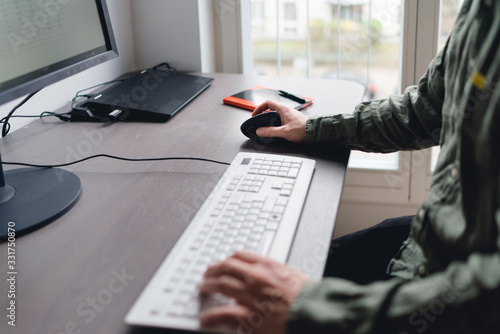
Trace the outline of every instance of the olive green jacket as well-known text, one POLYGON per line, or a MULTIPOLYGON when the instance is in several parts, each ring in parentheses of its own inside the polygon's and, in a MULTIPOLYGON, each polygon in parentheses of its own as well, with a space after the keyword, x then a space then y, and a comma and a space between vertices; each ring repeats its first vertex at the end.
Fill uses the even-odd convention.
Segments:
POLYGON ((322 117, 309 119, 306 126, 306 140, 308 144, 328 148, 340 146, 371 152, 386 152, 421 149, 440 144, 441 151, 432 180, 430 194, 414 219, 410 236, 387 269, 394 279, 360 286, 348 281, 332 278, 306 284, 292 305, 288 320, 288 332, 293 333, 430 333, 500 333, 500 85, 500 0, 465 0, 452 33, 445 47, 433 61, 417 86, 410 87, 401 95, 359 104, 353 114, 322 117))

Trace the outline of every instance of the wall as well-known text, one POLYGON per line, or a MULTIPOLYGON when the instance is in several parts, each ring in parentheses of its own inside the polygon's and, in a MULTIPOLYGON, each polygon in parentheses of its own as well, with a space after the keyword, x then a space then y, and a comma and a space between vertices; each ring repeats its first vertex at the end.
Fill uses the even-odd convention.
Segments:
POLYGON ((136 59, 138 68, 147 68, 162 62, 166 62, 181 71, 191 71, 213 72, 215 64, 213 56, 214 52, 213 48, 214 42, 212 0, 132 0, 132 20, 134 27, 134 39, 136 46, 136 59))
MULTIPOLYGON (((119 52, 119 57, 81 73, 44 88, 14 114, 19 115, 38 115, 44 111, 51 111, 56 110, 69 103, 77 91, 115 78, 124 73, 135 70, 135 63, 134 42, 132 38, 133 32, 131 21, 131 9, 130 0, 107 0, 111 19, 119 52)), ((30 123, 34 119, 22 118, 11 119, 11 131, 18 129, 30 123)), ((0 118, 6 116, 13 107, 24 98, 20 98, 16 100, 0 106, 0 118)))

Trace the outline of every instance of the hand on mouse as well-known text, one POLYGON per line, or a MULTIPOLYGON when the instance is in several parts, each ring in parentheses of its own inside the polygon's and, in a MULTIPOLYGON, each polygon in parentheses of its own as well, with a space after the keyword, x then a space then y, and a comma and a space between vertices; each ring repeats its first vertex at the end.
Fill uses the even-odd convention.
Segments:
POLYGON ((262 127, 257 130, 257 135, 261 137, 280 137, 292 142, 300 143, 305 141, 305 128, 308 117, 297 110, 273 101, 266 101, 258 106, 252 113, 252 117, 268 110, 276 110, 280 116, 282 125, 277 127, 262 127))

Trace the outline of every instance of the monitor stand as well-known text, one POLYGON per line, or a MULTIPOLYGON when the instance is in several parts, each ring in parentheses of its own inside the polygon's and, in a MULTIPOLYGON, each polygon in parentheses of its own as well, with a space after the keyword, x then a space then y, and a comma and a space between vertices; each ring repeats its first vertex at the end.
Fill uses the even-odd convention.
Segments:
POLYGON ((0 240, 6 240, 9 236, 9 230, 16 238, 52 222, 70 209, 78 200, 82 190, 80 180, 75 174, 59 168, 23 168, 10 170, 3 172, 0 156, 0 240))

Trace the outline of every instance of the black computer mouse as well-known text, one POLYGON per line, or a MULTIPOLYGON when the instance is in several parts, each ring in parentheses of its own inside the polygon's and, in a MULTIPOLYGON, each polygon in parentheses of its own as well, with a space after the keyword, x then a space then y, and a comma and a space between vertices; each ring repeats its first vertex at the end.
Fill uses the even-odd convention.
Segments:
POLYGON ((281 119, 277 111, 268 111, 257 115, 250 118, 243 122, 240 128, 243 134, 252 140, 262 144, 267 144, 272 142, 278 138, 273 138, 261 137, 256 134, 256 130, 261 127, 277 126, 281 126, 281 119))

